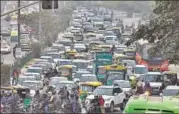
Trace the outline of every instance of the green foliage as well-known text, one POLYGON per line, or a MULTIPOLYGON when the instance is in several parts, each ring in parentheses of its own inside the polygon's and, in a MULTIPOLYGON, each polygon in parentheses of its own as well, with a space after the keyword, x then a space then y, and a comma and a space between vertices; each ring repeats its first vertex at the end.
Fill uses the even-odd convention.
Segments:
POLYGON ((153 11, 156 15, 156 17, 152 18, 154 19, 150 21, 149 25, 143 25, 139 27, 138 31, 133 34, 133 39, 127 43, 130 43, 140 39, 145 39, 149 41, 150 43, 154 43, 156 45, 148 52, 153 55, 154 55, 157 53, 161 52, 165 57, 170 59, 173 61, 179 60, 179 28, 179 1, 157 1, 156 4, 156 6, 153 11))

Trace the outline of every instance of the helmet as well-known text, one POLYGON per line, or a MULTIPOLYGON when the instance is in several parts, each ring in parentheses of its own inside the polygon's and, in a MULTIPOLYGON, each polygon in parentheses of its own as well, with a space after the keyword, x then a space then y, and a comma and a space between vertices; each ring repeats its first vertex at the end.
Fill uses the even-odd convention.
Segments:
POLYGON ((98 97, 98 95, 96 95, 95 94, 94 99, 97 99, 98 97))
POLYGON ((70 97, 73 98, 75 96, 72 94, 70 94, 70 97))
POLYGON ((136 78, 135 76, 131 76, 129 79, 129 81, 133 81, 137 79, 136 78))
POLYGON ((36 93, 39 93, 39 90, 36 90, 36 93))
POLYGON ((17 94, 17 91, 16 90, 12 90, 12 93, 17 94))
POLYGON ((150 83, 149 82, 145 82, 145 85, 150 85, 150 83))
POLYGON ((54 96, 56 93, 55 89, 52 93, 54 96))
POLYGON ((141 81, 140 83, 139 81, 137 84, 138 87, 141 87, 142 85, 141 81))

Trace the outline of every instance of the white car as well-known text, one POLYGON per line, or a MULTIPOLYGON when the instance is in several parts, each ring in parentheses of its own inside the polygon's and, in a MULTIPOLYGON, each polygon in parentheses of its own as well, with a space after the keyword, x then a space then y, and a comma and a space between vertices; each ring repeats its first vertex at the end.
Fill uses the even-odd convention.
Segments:
POLYGON ((113 84, 116 84, 122 88, 124 92, 129 92, 131 88, 130 82, 127 80, 114 80, 113 84))
POLYGON ((111 110, 109 111, 112 112, 114 111, 114 107, 118 105, 120 105, 120 108, 123 109, 124 109, 126 102, 126 96, 124 92, 120 87, 116 86, 100 86, 96 88, 91 95, 87 96, 85 103, 87 107, 89 105, 91 100, 93 100, 95 95, 102 95, 103 98, 105 102, 104 105, 105 109, 111 110))
POLYGON ((117 44, 118 42, 118 40, 116 36, 111 36, 113 35, 109 36, 105 36, 105 42, 109 44, 117 44))
POLYGON ((166 96, 175 96, 179 95, 179 86, 171 85, 168 86, 163 90, 163 94, 161 95, 166 96))
POLYGON ((11 53, 11 48, 7 43, 3 42, 1 44, 1 54, 7 54, 11 53))
POLYGON ((41 90, 43 87, 43 82, 41 81, 33 81, 29 80, 31 81, 24 81, 22 84, 22 86, 28 87, 30 90, 30 95, 32 98, 35 94, 36 89, 37 90, 41 90))
MULTIPOLYGON (((145 75, 142 80, 143 82, 149 82, 152 89, 152 95, 159 95, 160 93, 160 88, 162 84, 163 80, 164 82, 164 77, 162 73, 160 72, 149 72, 146 74, 145 75)), ((144 83, 142 84, 145 85, 144 83)))
POLYGON ((148 71, 148 68, 146 66, 142 65, 136 65, 134 68, 134 75, 139 78, 143 77, 148 71))
POLYGON ((69 80, 65 77, 52 77, 51 79, 50 77, 49 85, 55 85, 61 82, 62 81, 67 81, 69 80))

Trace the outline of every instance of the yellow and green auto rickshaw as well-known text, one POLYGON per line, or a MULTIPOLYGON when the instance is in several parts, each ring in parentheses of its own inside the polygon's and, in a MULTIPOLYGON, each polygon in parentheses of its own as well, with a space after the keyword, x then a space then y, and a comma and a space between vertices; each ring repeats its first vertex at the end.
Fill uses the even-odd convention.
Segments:
POLYGON ((91 94, 94 90, 95 88, 102 85, 102 83, 97 81, 98 82, 86 82, 80 83, 80 96, 81 100, 84 100, 85 99, 87 95, 91 94))
POLYGON ((87 58, 87 57, 86 53, 78 53, 75 55, 75 59, 81 59, 86 60, 87 58))
POLYGON ((129 57, 127 55, 121 54, 114 54, 113 58, 113 62, 117 64, 122 64, 120 63, 124 60, 127 60, 129 57))
POLYGON ((25 97, 23 93, 24 92, 30 92, 30 89, 27 87, 19 85, 15 85, 17 86, 1 86, 1 92, 2 90, 7 91, 11 91, 16 90, 18 95, 21 97, 19 98, 24 98, 25 97))
POLYGON ((72 49, 70 49, 66 51, 65 52, 66 59, 74 59, 74 58, 77 53, 78 52, 74 49, 70 50, 72 49))
POLYGON ((72 76, 75 71, 76 73, 76 66, 72 65, 62 65, 58 67, 58 72, 60 72, 61 76, 62 76, 69 78, 67 79, 71 81, 72 80, 72 76))

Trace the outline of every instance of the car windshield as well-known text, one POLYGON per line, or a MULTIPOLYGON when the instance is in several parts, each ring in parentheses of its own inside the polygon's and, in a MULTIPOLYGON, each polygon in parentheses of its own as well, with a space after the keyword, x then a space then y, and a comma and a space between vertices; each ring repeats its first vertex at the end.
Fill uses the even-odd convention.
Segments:
POLYGON ((61 72, 63 74, 69 74, 70 73, 70 69, 66 68, 62 68, 58 70, 60 71, 58 72, 61 72))
POLYGON ((124 80, 124 72, 108 72, 108 76, 107 80, 124 80))
POLYGON ((145 77, 145 81, 150 82, 162 82, 163 80, 163 76, 161 75, 157 75, 153 74, 155 75, 147 74, 145 77))
POLYGON ((121 82, 117 83, 121 88, 131 88, 130 83, 127 81, 124 82, 120 81, 121 82))
POLYGON ((60 44, 63 44, 65 46, 71 46, 71 42, 60 41, 60 44))
POLYGON ((22 85, 24 81, 28 81, 26 80, 31 81, 36 81, 36 79, 32 77, 28 77, 24 78, 19 77, 18 82, 18 84, 22 85))
POLYGON ((135 52, 126 52, 124 53, 128 56, 135 56, 135 52))
POLYGON ((112 96, 113 90, 112 88, 103 88, 99 87, 101 88, 96 88, 93 93, 95 95, 105 95, 112 96))
POLYGON ((79 69, 83 69, 87 68, 88 64, 88 62, 73 62, 73 66, 74 64, 78 69, 81 68, 79 69))
POLYGON ((167 91, 167 89, 163 91, 163 95, 166 96, 175 96, 179 95, 179 89, 168 89, 167 91))
POLYGON ((63 80, 56 79, 52 79, 49 83, 49 85, 55 85, 61 81, 63 80))
POLYGON ((135 74, 144 74, 148 72, 147 68, 145 67, 135 67, 134 70, 135 74))
POLYGON ((73 86, 73 84, 71 83, 60 83, 56 84, 56 89, 59 90, 61 89, 59 88, 64 88, 62 87, 66 86, 68 90, 71 90, 73 86))
POLYGON ((48 56, 50 56, 54 58, 55 59, 59 59, 61 57, 60 54, 48 54, 48 56))
POLYGON ((136 65, 135 61, 129 61, 123 60, 123 63, 127 63, 127 67, 128 66, 134 67, 136 65))
POLYGON ((37 73, 41 74, 42 73, 42 69, 34 69, 36 68, 32 69, 34 68, 30 68, 26 71, 28 72, 37 73))
POLYGON ((80 78, 80 82, 95 81, 97 81, 97 80, 96 76, 81 76, 80 78))
POLYGON ((82 85, 81 88, 82 91, 93 92, 93 87, 91 86, 86 85, 82 85))
POLYGON ((106 40, 113 40, 115 38, 113 37, 106 37, 105 41, 106 40))
POLYGON ((39 84, 31 82, 23 82, 22 86, 28 87, 28 88, 32 90, 36 90, 39 89, 39 84))

